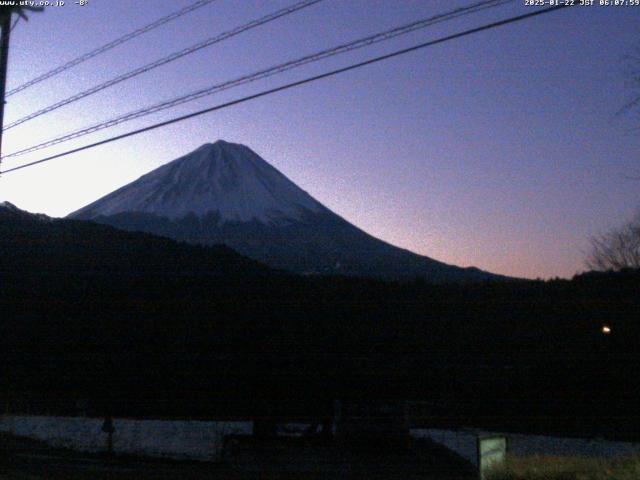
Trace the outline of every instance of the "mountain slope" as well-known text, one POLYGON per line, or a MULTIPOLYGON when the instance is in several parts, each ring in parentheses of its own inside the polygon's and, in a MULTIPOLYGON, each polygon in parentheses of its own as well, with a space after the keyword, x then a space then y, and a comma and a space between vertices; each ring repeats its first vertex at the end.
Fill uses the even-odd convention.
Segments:
POLYGON ((276 268, 304 274, 336 274, 392 279, 423 278, 435 282, 475 281, 505 278, 473 268, 462 268, 446 264, 388 244, 364 232, 329 210, 303 191, 246 146, 219 141, 214 144, 206 144, 191 153, 161 167, 70 215, 71 218, 97 221, 123 229, 148 232, 199 244, 226 244, 242 254, 276 268))

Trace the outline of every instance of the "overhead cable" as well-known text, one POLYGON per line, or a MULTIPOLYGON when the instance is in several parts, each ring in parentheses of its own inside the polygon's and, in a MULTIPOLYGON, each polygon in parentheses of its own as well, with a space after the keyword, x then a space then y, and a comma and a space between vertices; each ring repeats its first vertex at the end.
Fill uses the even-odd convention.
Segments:
POLYGON ((224 109, 259 98, 353 70, 425 48, 466 36, 528 19, 568 7, 570 4, 566 3, 558 6, 549 7, 521 15, 494 22, 478 27, 460 32, 376 57, 327 72, 266 90, 221 104, 125 133, 79 147, 5 170, 0 173, 8 173, 23 169, 47 162, 106 144, 173 124, 208 113, 224 109))
POLYGON ((127 113, 62 135, 32 146, 7 154, 3 159, 19 156, 68 141, 139 118, 177 106, 209 95, 263 79, 314 62, 340 54, 362 48, 449 20, 490 8, 494 8, 515 0, 484 0, 471 5, 409 23, 395 28, 362 38, 289 61, 284 63, 211 86, 162 102, 127 113))
POLYGON ((324 0, 305 0, 266 15, 250 22, 181 50, 113 78, 53 104, 31 113, 12 122, 5 126, 5 131, 21 124, 70 104, 154 69, 196 52, 204 48, 231 38, 251 29, 255 28, 318 3, 324 0))
POLYGON ((135 30, 108 43, 75 58, 14 88, 6 93, 7 97, 19 92, 61 73, 69 69, 101 54, 154 29, 217 0, 199 0, 169 15, 162 17, 151 23, 135 30))

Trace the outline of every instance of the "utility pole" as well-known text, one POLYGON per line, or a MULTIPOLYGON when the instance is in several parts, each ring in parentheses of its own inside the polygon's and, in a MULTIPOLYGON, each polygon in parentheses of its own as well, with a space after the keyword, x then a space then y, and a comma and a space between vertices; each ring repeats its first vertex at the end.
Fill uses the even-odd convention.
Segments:
POLYGON ((12 27, 11 23, 12 19, 12 14, 15 12, 21 18, 27 21, 26 11, 37 12, 43 11, 45 7, 25 6, 18 7, 16 6, 4 6, 0 8, 0 27, 1 31, 0 36, 0 163, 1 165, 2 143, 4 120, 4 109, 5 105, 7 72, 9 48, 10 35, 12 27))
POLYGON ((11 27, 12 11, 8 9, 2 16, 0 28, 1 28, 0 47, 0 161, 1 163, 2 143, 2 138, 4 122, 4 114, 6 87, 9 46, 11 27))

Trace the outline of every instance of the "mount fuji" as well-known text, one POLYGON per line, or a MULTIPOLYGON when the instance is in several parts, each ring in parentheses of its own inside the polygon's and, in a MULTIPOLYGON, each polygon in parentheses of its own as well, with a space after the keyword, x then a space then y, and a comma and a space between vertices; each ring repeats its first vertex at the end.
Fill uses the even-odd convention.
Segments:
POLYGON ((506 278, 471 267, 463 268, 446 264, 391 245, 362 231, 322 205, 246 146, 221 141, 211 144, 206 144, 71 214, 70 218, 93 221, 132 231, 143 231, 197 244, 225 244, 244 255, 273 267, 301 274, 332 274, 389 279, 421 278, 438 283, 497 280, 506 278))

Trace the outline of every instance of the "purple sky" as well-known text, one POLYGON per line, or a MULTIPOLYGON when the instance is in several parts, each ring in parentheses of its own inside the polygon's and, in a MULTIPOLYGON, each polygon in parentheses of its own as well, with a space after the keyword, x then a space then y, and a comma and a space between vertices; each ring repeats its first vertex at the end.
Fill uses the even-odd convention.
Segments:
MULTIPOLYGON (((246 144, 325 205, 369 233, 392 243, 446 262, 524 277, 570 276, 583 269, 588 237, 627 220, 640 205, 640 183, 624 176, 640 175, 639 118, 615 114, 630 96, 624 57, 640 50, 640 7, 576 7, 461 39, 109 145, 7 175, 0 178, 0 200, 8 200, 25 209, 61 217, 206 142, 222 139, 246 144)), ((394 26, 470 3, 466 0, 327 0, 317 5, 231 39, 6 132, 3 151, 7 153, 97 121, 394 26)), ((8 89, 193 1, 189 0, 91 0, 82 8, 67 0, 67 5, 49 9, 14 27, 9 68, 8 89)), ((295 0, 220 0, 52 79, 7 99, 6 123, 128 70, 290 4, 295 0)), ((520 0, 508 6, 474 15, 207 98, 35 154, 5 161, 6 168, 76 146, 388 51, 531 10, 520 0)))

